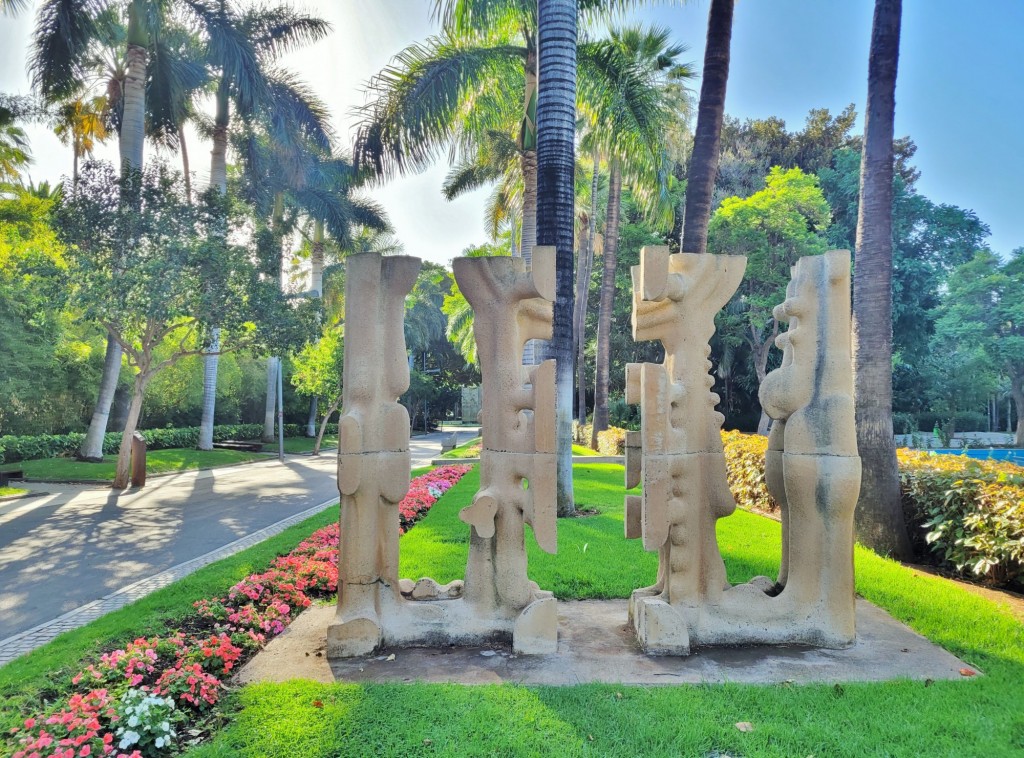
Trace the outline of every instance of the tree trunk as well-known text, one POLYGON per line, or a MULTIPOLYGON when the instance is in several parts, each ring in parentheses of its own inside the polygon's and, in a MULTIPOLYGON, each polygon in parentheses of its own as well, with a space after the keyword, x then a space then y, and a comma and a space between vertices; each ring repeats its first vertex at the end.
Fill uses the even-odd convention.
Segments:
POLYGON ((602 279, 597 330, 597 345, 595 361, 595 392, 591 447, 597 450, 597 435, 608 428, 609 421, 608 404, 608 390, 610 378, 610 336, 614 303, 621 201, 621 170, 617 159, 612 159, 610 166, 608 204, 606 213, 602 279))
POLYGON ((329 422, 331 417, 337 410, 340 405, 342 398, 340 392, 335 400, 328 409, 320 425, 312 453, 313 456, 318 456, 319 454, 326 428, 329 422))
POLYGON ((520 240, 520 253, 525 260, 528 270, 531 264, 533 248, 536 244, 537 222, 537 155, 536 151, 537 139, 536 111, 537 105, 537 58, 535 45, 528 43, 525 70, 524 115, 520 134, 521 164, 524 186, 520 240))
POLYGON ((77 142, 73 149, 73 188, 77 188, 79 179, 79 166, 80 154, 77 142))
MULTIPOLYGON (((1017 422, 1015 436, 1015 447, 1024 447, 1024 376, 1018 376, 1013 378, 1012 383, 1012 395, 1017 414, 1017 422)), ((1010 415, 1008 412, 1007 417, 1008 426, 1009 428, 1010 415)))
POLYGON ((266 370, 267 376, 267 383, 264 426, 262 441, 270 443, 275 441, 276 397, 277 376, 279 357, 268 357, 266 370))
MULTIPOLYGON (((145 80, 148 57, 147 49, 142 44, 128 43, 127 50, 127 68, 122 99, 123 109, 119 141, 119 149, 122 173, 126 173, 130 167, 137 171, 142 171, 145 130, 145 80)), ((135 3, 131 4, 131 16, 135 16, 135 3)))
POLYGON ((577 0, 538 0, 539 91, 537 109, 537 179, 537 239, 539 245, 553 245, 556 249, 556 300, 554 306, 554 325, 549 354, 556 359, 556 401, 558 480, 556 488, 558 515, 563 516, 574 514, 572 471, 573 337, 572 333, 573 293, 575 159, 577 0))
MULTIPOLYGON (((212 324, 211 333, 211 340, 204 358, 204 385, 203 408, 198 449, 203 450, 212 450, 220 344, 220 328, 212 324)), ((217 95, 217 107, 213 137, 213 148, 211 154, 211 186, 216 187, 222 195, 226 193, 226 160, 228 129, 230 112, 226 77, 222 78, 217 95)))
MULTIPOLYGON (((750 326, 750 335, 748 339, 755 361, 755 371, 759 386, 763 383, 767 374, 767 364, 771 349, 774 345, 775 339, 778 335, 779 325, 777 319, 772 318, 772 335, 767 339, 762 338, 761 331, 752 324, 750 326)), ((757 433, 763 436, 767 435, 771 419, 762 407, 760 415, 757 433)))
POLYGON ((226 159, 230 113, 230 104, 226 79, 222 79, 217 94, 217 107, 212 138, 213 146, 211 153, 211 164, 210 185, 219 189, 222 193, 226 193, 226 159))
POLYGON ((132 395, 124 431, 122 435, 113 486, 114 489, 124 489, 129 485, 131 445, 132 438, 136 429, 142 406, 146 385, 149 379, 147 374, 141 371, 135 378, 132 395))
POLYGON ((318 415, 318 398, 314 395, 310 400, 310 407, 305 436, 311 438, 316 436, 316 423, 318 415))
POLYGON ((187 203, 192 203, 192 192, 190 166, 184 127, 179 125, 178 132, 178 137, 183 169, 183 176, 187 203))
POLYGON ((312 244, 310 260, 311 264, 311 291, 316 298, 322 297, 323 284, 324 254, 324 227, 323 222, 319 220, 315 222, 313 243, 312 244))
POLYGON ((720 137, 723 118, 730 59, 730 48, 734 0, 712 0, 709 15, 702 84, 691 160, 689 166, 684 219, 682 252, 705 253, 707 248, 707 235, 714 186, 717 174, 720 148, 720 137))
MULTIPOLYGON (((126 57, 127 67, 123 93, 123 112, 119 138, 119 152, 122 176, 131 170, 142 171, 143 165, 145 126, 145 76, 148 58, 137 2, 133 2, 129 7, 129 38, 126 57)), ((109 335, 103 371, 100 382, 100 389, 88 431, 80 453, 84 460, 101 460, 103 441, 121 369, 121 346, 109 335)))
POLYGON ((198 446, 198 450, 213 450, 213 437, 217 376, 220 353, 220 328, 213 328, 207 354, 204 355, 204 392, 202 416, 198 446))
POLYGON ((853 343, 857 440, 863 468, 861 492, 856 511, 857 540, 878 552, 904 560, 912 555, 902 509, 892 421, 892 230, 894 114, 902 0, 876 0, 869 58, 868 91, 860 182, 860 196, 853 287, 853 343))
POLYGON ((589 260, 591 256, 589 245, 589 233, 590 219, 586 214, 582 214, 579 236, 579 251, 577 257, 576 292, 575 296, 573 326, 574 347, 576 358, 576 378, 577 398, 576 417, 581 426, 586 423, 586 394, 585 371, 585 321, 589 287, 590 269, 589 260))
POLYGON ((80 459, 92 462, 101 462, 103 457, 103 444, 110 411, 116 392, 121 366, 122 350, 120 344, 108 333, 104 365, 101 377, 99 393, 88 430, 79 453, 80 459))

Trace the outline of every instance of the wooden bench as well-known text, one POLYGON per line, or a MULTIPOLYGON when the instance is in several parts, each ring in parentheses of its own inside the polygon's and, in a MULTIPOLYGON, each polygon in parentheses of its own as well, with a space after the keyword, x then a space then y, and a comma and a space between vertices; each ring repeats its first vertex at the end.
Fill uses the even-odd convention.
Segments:
POLYGON ((21 480, 25 478, 23 470, 15 469, 11 469, 6 471, 0 471, 0 487, 6 487, 11 480, 21 480))
POLYGON ((227 440, 220 442, 214 442, 213 448, 220 449, 233 450, 243 452, 252 452, 257 453, 262 452, 263 447, 263 443, 258 441, 244 441, 227 440))

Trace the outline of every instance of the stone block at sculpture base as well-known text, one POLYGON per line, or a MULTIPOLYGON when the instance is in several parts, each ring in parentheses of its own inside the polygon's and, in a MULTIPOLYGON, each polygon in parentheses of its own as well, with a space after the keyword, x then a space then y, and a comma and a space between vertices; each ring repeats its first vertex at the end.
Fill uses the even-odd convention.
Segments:
POLYGON ((557 604, 554 596, 538 598, 525 608, 515 621, 513 629, 513 652, 524 654, 548 654, 557 652, 558 636, 558 623, 557 604))
POLYGON ((720 400, 711 390, 708 341, 714 332, 714 317, 739 285, 744 261, 730 256, 668 254, 667 248, 645 248, 634 272, 633 337, 660 340, 665 348, 664 364, 630 364, 626 378, 626 401, 641 403, 640 461, 638 477, 635 448, 627 462, 627 487, 642 481, 643 495, 626 497, 626 537, 642 539, 645 549, 659 551, 657 584, 632 593, 629 616, 641 646, 651 654, 687 654, 690 648, 713 645, 802 644, 838 649, 854 642, 853 512, 860 488, 860 464, 855 440, 850 332, 850 257, 845 250, 804 258, 794 266, 785 301, 774 310, 774 317, 791 325, 775 342, 783 351, 782 365, 766 377, 758 393, 765 411, 774 419, 766 462, 766 485, 782 511, 783 551, 778 581, 762 577, 734 587, 728 583, 716 536, 716 521, 733 513, 736 505, 729 491, 720 431, 723 417, 713 409, 720 400))

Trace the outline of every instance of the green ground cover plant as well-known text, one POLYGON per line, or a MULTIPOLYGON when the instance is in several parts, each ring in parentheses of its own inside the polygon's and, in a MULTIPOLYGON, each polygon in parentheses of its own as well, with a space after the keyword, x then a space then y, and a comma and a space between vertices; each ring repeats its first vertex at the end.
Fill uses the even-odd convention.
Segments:
MULTIPOLYGON (((210 451, 183 448, 146 451, 147 474, 157 474, 229 466, 266 459, 264 455, 240 451, 217 449, 210 451)), ((90 463, 62 457, 25 461, 13 467, 21 470, 27 479, 41 481, 113 481, 116 464, 116 455, 105 455, 102 463, 90 463)))
POLYGON ((28 490, 12 487, 0 487, 0 497, 7 497, 25 494, 28 490))

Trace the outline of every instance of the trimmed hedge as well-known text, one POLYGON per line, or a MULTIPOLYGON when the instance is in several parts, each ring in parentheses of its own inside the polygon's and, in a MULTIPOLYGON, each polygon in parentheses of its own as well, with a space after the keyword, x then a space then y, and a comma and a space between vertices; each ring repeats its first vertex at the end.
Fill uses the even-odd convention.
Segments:
MULTIPOLYGON (((1008 584, 1024 575, 1024 468, 1011 463, 901 449, 897 452, 904 512, 911 537, 922 560, 968 577, 996 584, 1008 584)), ((726 431, 723 435, 730 485, 739 506, 749 510, 774 511, 779 507, 768 493, 764 475, 764 459, 767 437, 726 431)))
MULTIPOLYGON (((8 436, 0 437, 0 464, 54 457, 68 457, 76 455, 85 437, 84 432, 60 435, 8 436)), ((195 448, 199 440, 199 427, 139 430, 146 441, 148 450, 176 448, 195 448)), ((263 432, 263 424, 215 425, 213 438, 215 443, 230 440, 248 440, 259 439, 263 432)), ((113 454, 118 451, 122 437, 122 432, 109 432, 104 437, 103 454, 113 454)), ((304 426, 297 424, 284 424, 285 437, 298 437, 304 435, 304 426)), ((337 434, 337 424, 328 424, 327 434, 337 434)))

